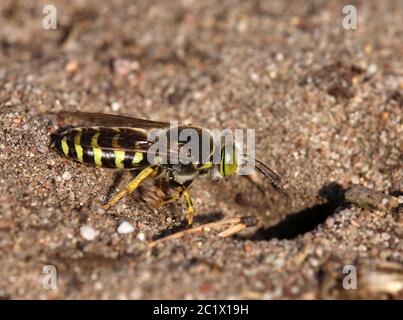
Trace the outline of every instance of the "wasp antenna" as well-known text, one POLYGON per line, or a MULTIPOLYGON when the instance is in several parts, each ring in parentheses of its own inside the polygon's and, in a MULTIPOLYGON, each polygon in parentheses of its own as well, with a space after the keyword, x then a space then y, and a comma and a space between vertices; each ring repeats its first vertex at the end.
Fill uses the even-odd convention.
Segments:
POLYGON ((247 164, 251 165, 259 172, 264 175, 275 188, 281 192, 284 197, 288 198, 288 195, 284 188, 281 185, 281 177, 275 172, 271 169, 265 164, 261 161, 257 159, 254 159, 244 154, 243 153, 243 158, 246 162, 247 164))
POLYGON ((279 182, 275 181, 269 172, 263 169, 259 166, 255 166, 255 168, 265 176, 275 188, 281 192, 284 197, 288 198, 288 195, 284 188, 283 188, 279 182))

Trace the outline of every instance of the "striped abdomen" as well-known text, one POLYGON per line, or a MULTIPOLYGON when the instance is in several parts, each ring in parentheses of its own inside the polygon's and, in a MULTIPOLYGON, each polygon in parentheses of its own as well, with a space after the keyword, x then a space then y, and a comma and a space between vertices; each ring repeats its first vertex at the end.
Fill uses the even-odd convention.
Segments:
POLYGON ((55 149, 64 155, 77 161, 101 167, 119 169, 133 169, 148 163, 146 155, 141 152, 129 151, 128 150, 135 150, 136 145, 141 141, 146 141, 145 133, 140 131, 128 128, 118 128, 84 127, 82 128, 74 128, 64 131, 59 134, 53 134, 50 147, 55 149))

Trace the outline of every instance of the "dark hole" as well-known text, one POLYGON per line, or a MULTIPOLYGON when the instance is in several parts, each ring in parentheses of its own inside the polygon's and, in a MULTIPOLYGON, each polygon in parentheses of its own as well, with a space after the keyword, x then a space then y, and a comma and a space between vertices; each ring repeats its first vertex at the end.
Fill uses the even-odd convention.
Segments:
POLYGON ((252 237, 253 240, 268 240, 273 238, 282 239, 292 239, 315 229, 319 225, 323 223, 326 219, 334 213, 335 209, 344 203, 344 190, 341 185, 334 183, 330 183, 321 188, 319 192, 319 195, 327 200, 326 203, 307 208, 297 212, 289 214, 285 219, 276 225, 266 228, 259 229, 252 237))

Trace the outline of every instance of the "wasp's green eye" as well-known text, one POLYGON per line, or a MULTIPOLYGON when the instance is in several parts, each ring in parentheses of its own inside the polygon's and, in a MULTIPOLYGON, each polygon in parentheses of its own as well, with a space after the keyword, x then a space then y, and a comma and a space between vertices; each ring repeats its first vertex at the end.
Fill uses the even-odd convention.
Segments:
POLYGON ((237 156, 235 146, 231 148, 227 147, 223 147, 221 151, 221 158, 220 171, 222 176, 229 176, 234 175, 237 171, 238 164, 237 163, 237 156))

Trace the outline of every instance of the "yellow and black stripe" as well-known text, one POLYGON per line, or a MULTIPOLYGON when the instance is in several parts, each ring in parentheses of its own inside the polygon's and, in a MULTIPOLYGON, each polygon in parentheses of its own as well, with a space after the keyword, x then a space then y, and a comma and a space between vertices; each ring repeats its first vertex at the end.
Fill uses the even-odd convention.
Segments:
POLYGON ((145 132, 129 128, 82 127, 84 128, 71 128, 60 133, 52 135, 52 141, 50 146, 67 157, 77 161, 101 167, 117 169, 131 169, 140 167, 147 164, 147 158, 145 152, 133 151, 143 144, 148 144, 145 132))

